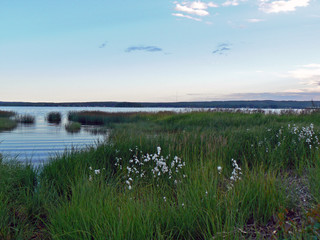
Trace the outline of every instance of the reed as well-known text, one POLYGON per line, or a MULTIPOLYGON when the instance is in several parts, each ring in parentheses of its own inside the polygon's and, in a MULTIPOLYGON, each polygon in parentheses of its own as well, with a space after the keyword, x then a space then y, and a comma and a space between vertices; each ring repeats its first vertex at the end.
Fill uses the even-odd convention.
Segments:
POLYGON ((6 111, 0 110, 0 118, 8 118, 16 115, 16 113, 12 111, 6 111))
MULTIPOLYGON (((112 112, 92 111, 82 111, 78 112, 69 112, 68 116, 68 120, 71 121, 79 122, 83 125, 102 125, 116 123, 121 123, 136 122, 146 118, 150 116, 156 115, 156 113, 140 112, 112 112)), ((160 113, 163 114, 172 114, 169 112, 165 112, 167 113, 160 113)))
POLYGON ((51 112, 47 114, 46 118, 49 123, 51 123, 60 124, 61 120, 61 113, 59 112, 51 112))
POLYGON ((15 117, 15 121, 19 123, 26 124, 34 124, 35 122, 35 117, 31 115, 27 114, 23 114, 25 115, 20 115, 15 117))

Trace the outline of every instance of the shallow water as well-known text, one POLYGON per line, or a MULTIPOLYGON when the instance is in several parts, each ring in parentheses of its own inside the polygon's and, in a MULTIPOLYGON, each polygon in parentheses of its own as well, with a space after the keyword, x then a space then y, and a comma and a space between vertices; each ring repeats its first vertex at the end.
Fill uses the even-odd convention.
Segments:
POLYGON ((23 162, 27 161, 35 165, 48 161, 50 156, 54 156, 72 148, 82 148, 88 146, 97 144, 97 142, 105 140, 106 135, 95 135, 85 130, 85 125, 80 132, 71 134, 66 131, 64 126, 67 122, 67 115, 69 111, 75 111, 90 110, 114 112, 145 111, 168 111, 172 110, 176 111, 180 111, 183 109, 153 108, 103 108, 97 107, 93 108, 81 107, 0 107, 0 110, 13 111, 19 114, 29 114, 35 116, 35 124, 19 124, 17 128, 11 131, 0 132, 0 153, 7 159, 15 159, 23 162), (62 113, 62 120, 59 125, 48 123, 45 119, 48 113, 53 111, 62 113))

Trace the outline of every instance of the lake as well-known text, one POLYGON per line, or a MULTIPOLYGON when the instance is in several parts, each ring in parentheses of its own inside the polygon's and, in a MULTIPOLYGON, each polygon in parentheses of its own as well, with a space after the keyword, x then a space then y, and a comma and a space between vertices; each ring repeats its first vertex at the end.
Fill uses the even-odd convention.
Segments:
POLYGON ((121 108, 83 107, 0 107, 0 110, 13 111, 19 114, 29 114, 35 117, 35 124, 19 124, 13 131, 8 131, 0 132, 0 152, 7 160, 14 159, 24 162, 28 161, 37 166, 47 161, 52 156, 63 153, 66 150, 70 150, 72 147, 77 148, 82 148, 88 146, 94 146, 100 141, 105 141, 107 134, 94 135, 90 131, 86 130, 86 126, 83 127, 79 133, 68 133, 65 129, 65 124, 68 122, 67 117, 69 111, 88 111, 92 110, 110 112, 147 112, 170 111, 183 111, 186 109, 172 108, 121 108), (60 124, 52 124, 47 122, 46 117, 49 112, 60 112, 62 115, 62 120, 60 124))

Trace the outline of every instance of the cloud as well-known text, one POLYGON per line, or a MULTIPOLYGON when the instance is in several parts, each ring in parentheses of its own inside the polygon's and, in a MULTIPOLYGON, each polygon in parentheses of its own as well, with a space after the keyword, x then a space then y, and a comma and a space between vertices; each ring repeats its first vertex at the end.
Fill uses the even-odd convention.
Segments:
POLYGON ((156 46, 134 46, 130 47, 125 50, 126 52, 139 51, 155 52, 159 52, 163 51, 162 49, 156 46))
POLYGON ((174 13, 172 14, 173 16, 182 17, 198 21, 201 19, 190 16, 191 15, 195 15, 199 17, 202 17, 210 15, 208 8, 215 8, 219 6, 215 4, 212 2, 208 2, 208 3, 200 1, 196 1, 190 2, 185 1, 180 3, 177 1, 174 2, 175 6, 174 10, 180 12, 178 13, 174 13))
POLYGON ((299 7, 305 7, 309 5, 310 0, 260 0, 260 2, 259 9, 264 12, 267 13, 274 13, 285 12, 296 11, 296 8, 299 7))
POLYGON ((300 80, 302 84, 312 86, 320 86, 320 64, 307 64, 309 65, 304 65, 295 70, 291 71, 290 70, 288 76, 299 80, 300 80))
POLYGON ((192 101, 241 101, 250 100, 271 100, 286 101, 290 100, 297 101, 310 101, 311 99, 316 100, 320 100, 320 88, 319 91, 313 90, 315 91, 310 91, 296 90, 292 91, 270 92, 253 92, 231 93, 227 94, 209 93, 210 92, 204 93, 187 93, 186 96, 191 97, 192 101))
POLYGON ((252 19, 247 19, 247 22, 252 23, 256 23, 261 22, 266 20, 262 19, 250 18, 252 19))
POLYGON ((238 6, 239 4, 239 0, 228 0, 221 5, 225 6, 238 6))
POLYGON ((227 43, 222 43, 218 45, 216 49, 211 53, 215 54, 224 55, 229 51, 231 50, 231 44, 227 43))
POLYGON ((209 12, 203 9, 196 9, 186 6, 178 4, 177 4, 175 8, 176 11, 179 11, 184 12, 190 14, 201 16, 204 16, 209 15, 209 12))
POLYGON ((314 91, 310 92, 304 91, 298 91, 288 92, 285 91, 281 92, 270 92, 250 93, 236 93, 230 94, 223 96, 223 99, 230 100, 281 100, 290 100, 307 101, 312 99, 316 100, 320 99, 320 91, 314 91))
POLYGON ((197 21, 203 21, 199 18, 197 18, 187 15, 186 15, 179 13, 172 13, 173 16, 186 18, 191 19, 197 21))
POLYGON ((106 41, 100 45, 99 48, 103 48, 107 45, 107 41, 106 41))

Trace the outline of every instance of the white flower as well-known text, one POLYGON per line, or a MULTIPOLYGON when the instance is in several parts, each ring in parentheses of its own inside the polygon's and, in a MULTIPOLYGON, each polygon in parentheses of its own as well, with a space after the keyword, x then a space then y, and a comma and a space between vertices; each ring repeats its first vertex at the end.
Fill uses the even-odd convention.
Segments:
POLYGON ((163 197, 163 198, 166 203, 166 197, 163 197))
POLYGON ((221 166, 218 166, 217 169, 219 173, 220 174, 221 174, 222 168, 221 166))
POLYGON ((92 167, 90 165, 89 170, 92 170, 92 167))
POLYGON ((94 169, 94 173, 97 174, 95 175, 100 174, 100 169, 96 169, 95 171, 94 169))
POLYGON ((161 151, 161 147, 159 145, 157 148, 158 155, 160 155, 161 151))
POLYGON ((89 175, 89 181, 92 181, 92 177, 93 176, 89 175))

